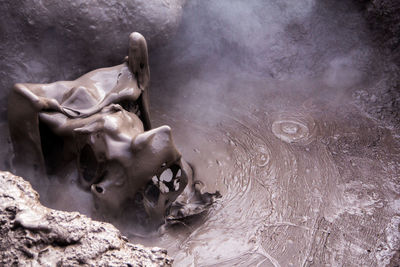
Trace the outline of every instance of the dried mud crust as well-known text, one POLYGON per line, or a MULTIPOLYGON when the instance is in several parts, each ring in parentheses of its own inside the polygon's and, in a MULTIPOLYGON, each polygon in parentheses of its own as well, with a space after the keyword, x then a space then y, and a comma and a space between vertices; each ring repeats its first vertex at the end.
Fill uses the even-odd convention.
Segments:
POLYGON ((46 208, 40 204, 38 193, 34 191, 29 183, 20 177, 7 172, 0 172, 0 266, 133 266, 171 266, 173 260, 167 255, 167 250, 155 247, 149 248, 129 243, 112 224, 94 221, 79 213, 58 211, 46 208))

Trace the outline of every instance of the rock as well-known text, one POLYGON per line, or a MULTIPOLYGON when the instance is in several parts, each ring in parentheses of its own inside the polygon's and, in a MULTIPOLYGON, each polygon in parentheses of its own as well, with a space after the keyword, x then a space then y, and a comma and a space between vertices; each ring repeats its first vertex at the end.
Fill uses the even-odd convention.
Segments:
POLYGON ((120 63, 127 54, 127 36, 132 32, 137 31, 143 34, 151 48, 164 44, 171 38, 179 25, 185 0, 155 0, 151 1, 139 0, 106 0, 94 1, 74 0, 70 1, 15 0, 11 1, 1 1, 0 6, 0 41, 0 105, 5 111, 5 99, 12 85, 17 82, 48 82, 54 80, 67 80, 80 75, 92 69, 114 65, 120 63))
POLYGON ((135 245, 128 242, 115 227, 110 224, 92 220, 76 212, 66 212, 49 209, 40 204, 38 193, 34 191, 28 182, 7 172, 0 172, 0 266, 75 266, 79 265, 88 266, 171 266, 173 260, 167 256, 166 250, 158 248, 146 248, 140 245, 135 245))
POLYGON ((371 38, 374 42, 379 58, 380 64, 379 68, 382 72, 378 83, 369 85, 364 90, 363 94, 356 92, 353 94, 355 103, 371 116, 396 130, 400 130, 400 37, 400 1, 396 0, 353 0, 359 3, 364 13, 365 18, 371 29, 371 38))
POLYGON ((400 38, 399 40, 400 32, 400 2, 397 0, 355 0, 361 2, 364 7, 366 17, 367 21, 373 30, 374 39, 384 47, 388 49, 392 59, 395 61, 398 66, 400 66, 400 38))

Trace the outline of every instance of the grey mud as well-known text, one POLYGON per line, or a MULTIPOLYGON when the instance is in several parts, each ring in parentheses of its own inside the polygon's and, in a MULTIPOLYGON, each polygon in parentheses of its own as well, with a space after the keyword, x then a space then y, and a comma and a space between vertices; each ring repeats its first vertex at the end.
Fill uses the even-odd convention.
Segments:
POLYGON ((136 32, 129 35, 129 54, 121 65, 94 70, 73 81, 60 81, 48 84, 34 84, 20 83, 15 85, 9 98, 8 118, 11 138, 14 150, 13 164, 18 174, 28 178, 34 186, 48 188, 47 193, 41 197, 52 206, 63 209, 63 205, 53 204, 65 201, 69 208, 84 212, 95 217, 115 222, 123 220, 134 221, 147 230, 155 230, 167 220, 172 221, 202 212, 213 201, 207 193, 208 198, 198 190, 200 182, 194 180, 192 169, 175 146, 169 125, 151 129, 148 94, 150 76, 146 41, 142 35, 136 32))

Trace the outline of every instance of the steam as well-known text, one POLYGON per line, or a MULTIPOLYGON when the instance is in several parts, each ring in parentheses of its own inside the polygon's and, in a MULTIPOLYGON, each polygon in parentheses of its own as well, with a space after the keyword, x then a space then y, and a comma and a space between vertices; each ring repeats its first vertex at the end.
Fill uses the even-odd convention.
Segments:
MULTIPOLYGON (((179 122, 181 116, 197 122, 201 121, 200 125, 212 127, 221 121, 220 114, 230 114, 233 109, 248 114, 272 101, 270 94, 284 93, 288 95, 299 95, 299 98, 319 97, 327 101, 338 101, 337 96, 355 89, 368 81, 368 74, 374 71, 374 58, 363 17, 350 1, 282 0, 216 0, 192 0, 187 3, 184 11, 182 24, 174 39, 167 46, 150 52, 151 88, 150 93, 151 99, 152 119, 156 126, 165 124, 174 119, 179 122), (163 117, 160 110, 168 111, 163 117)), ((75 201, 86 203, 82 210, 88 213, 91 208, 89 195, 79 191, 75 184, 71 185, 60 182, 60 187, 44 185, 40 193, 50 191, 51 195, 42 198, 68 211, 70 203, 64 198, 58 198, 58 191, 69 190, 75 201)), ((23 64, 27 74, 38 77, 37 83, 43 79, 41 71, 47 63, 43 61, 27 62, 23 64)), ((174 137, 184 151, 192 150, 193 129, 187 129, 178 137, 174 137)), ((276 108, 289 108, 287 103, 276 103, 276 108)), ((48 42, 63 48, 63 42, 54 41, 48 42)), ((26 80, 34 80, 29 76, 26 80)), ((113 41, 107 40, 107 44, 113 41)))
POLYGON ((231 0, 199 0, 187 2, 181 26, 174 39, 166 46, 150 54, 152 80, 150 90, 152 117, 154 125, 170 124, 178 147, 189 162, 199 165, 197 173, 202 177, 211 177, 207 186, 214 186, 216 177, 207 163, 202 164, 198 162, 221 148, 214 142, 211 147, 203 147, 202 153, 192 153, 202 147, 198 139, 208 139, 211 131, 220 131, 222 125, 230 125, 229 119, 244 124, 256 116, 263 116, 253 120, 263 120, 266 124, 260 127, 271 127, 273 118, 271 114, 287 112, 290 119, 298 113, 306 115, 313 102, 327 103, 336 110, 342 108, 345 102, 351 101, 352 92, 371 85, 379 74, 379 59, 370 39, 370 33, 361 12, 353 2, 329 0, 325 1, 303 0, 268 1, 260 0, 245 1, 231 0))
MULTIPOLYGON (((268 88, 250 88, 249 82, 260 80, 270 83, 304 80, 336 90, 346 89, 358 85, 366 77, 365 73, 371 71, 371 49, 363 17, 350 1, 322 1, 306 0, 264 1, 258 0, 250 1, 226 0, 214 1, 206 0, 204 1, 191 1, 187 4, 184 14, 183 23, 179 32, 169 46, 151 55, 152 60, 153 80, 161 77, 163 85, 162 91, 175 92, 174 97, 197 90, 202 91, 193 99, 178 99, 179 105, 190 102, 190 105, 200 102, 203 96, 211 105, 210 99, 222 99, 239 91, 253 95, 268 88), (166 79, 171 83, 165 85, 166 79), (247 88, 242 87, 247 83, 247 88)), ((156 94, 162 93, 156 90, 156 94)))

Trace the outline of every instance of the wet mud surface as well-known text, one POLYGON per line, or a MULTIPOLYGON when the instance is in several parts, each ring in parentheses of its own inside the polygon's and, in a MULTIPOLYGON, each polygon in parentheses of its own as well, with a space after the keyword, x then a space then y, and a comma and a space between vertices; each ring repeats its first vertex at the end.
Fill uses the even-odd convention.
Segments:
MULTIPOLYGON (((387 77, 377 67, 383 66, 384 57, 376 54, 373 45, 362 37, 368 34, 354 6, 341 3, 336 6, 328 2, 321 5, 315 4, 306 20, 312 24, 317 16, 319 25, 296 24, 294 28, 286 27, 284 33, 293 32, 299 34, 289 46, 292 50, 286 52, 305 56, 286 66, 283 51, 272 51, 265 59, 263 65, 253 58, 251 67, 243 60, 225 62, 229 56, 243 57, 241 48, 226 45, 222 48, 213 48, 197 57, 189 54, 194 51, 189 48, 178 51, 173 47, 165 52, 177 57, 153 72, 151 99, 154 125, 167 124, 171 126, 178 147, 187 160, 195 165, 195 173, 205 184, 207 189, 220 191, 222 195, 213 208, 202 217, 167 229, 163 235, 154 239, 131 237, 134 241, 166 247, 178 266, 380 266, 397 264, 400 245, 400 208, 399 195, 400 151, 398 127, 365 113, 358 103, 357 90, 372 89, 387 77), (302 34, 298 27, 305 27, 303 32, 313 32, 319 27, 319 36, 302 34), (317 47, 304 45, 309 39, 320 43, 317 47), (273 76, 259 70, 263 67, 276 72, 273 76), (335 49, 325 38, 337 41, 335 49), (322 32, 325 27, 333 30, 326 34, 322 32), (316 65, 306 65, 312 60, 316 65)), ((202 39, 214 38, 207 28, 202 39)), ((199 40, 192 40, 185 45, 202 45, 199 40)), ((262 49, 258 57, 265 56, 262 49)), ((183 21, 190 24, 188 17, 183 21)))
POLYGON ((147 42, 140 33, 135 32, 129 35, 129 54, 123 64, 108 68, 94 70, 73 81, 60 81, 48 84, 17 83, 9 97, 8 122, 14 155, 12 163, 17 173, 22 175, 38 188, 44 204, 55 209, 64 209, 82 212, 89 216, 120 225, 128 224, 135 233, 155 231, 166 223, 166 216, 171 221, 180 219, 200 213, 213 203, 213 199, 220 193, 199 192, 197 182, 192 179, 192 170, 174 145, 170 127, 165 125, 152 129, 149 116, 148 89, 149 77, 147 42), (72 197, 78 201, 65 203, 64 199, 72 197))
POLYGON ((270 89, 260 101, 235 103, 234 107, 215 107, 209 111, 205 111, 203 119, 193 120, 191 114, 203 109, 200 105, 182 114, 178 107, 172 108, 163 97, 163 108, 154 113, 158 119, 171 125, 179 147, 190 162, 196 162, 197 175, 211 188, 220 189, 222 197, 199 225, 182 226, 168 230, 166 234, 153 243, 167 248, 179 266, 194 264, 198 266, 278 266, 338 265, 343 264, 353 266, 387 264, 399 248, 399 177, 400 165, 398 136, 372 119, 365 116, 351 103, 345 101, 339 108, 326 101, 294 94, 295 100, 278 89, 270 89), (211 122, 206 118, 214 117, 217 112, 219 120, 211 122), (181 115, 173 116, 176 112, 181 115))
MULTIPOLYGON (((134 242, 167 248, 176 266, 394 266, 399 262, 400 240, 400 158, 399 127, 394 120, 374 116, 364 110, 381 110, 381 87, 386 81, 395 79, 389 57, 379 53, 359 8, 347 1, 254 1, 250 3, 222 1, 193 1, 187 5, 181 28, 170 45, 149 56, 152 75, 150 94, 150 113, 153 126, 169 125, 177 147, 187 161, 194 166, 194 177, 204 182, 204 189, 210 192, 220 191, 222 196, 206 213, 165 228, 162 235, 141 237, 131 234, 129 225, 121 226, 122 231, 134 242)), ((398 112, 393 104, 385 113, 398 112)))

